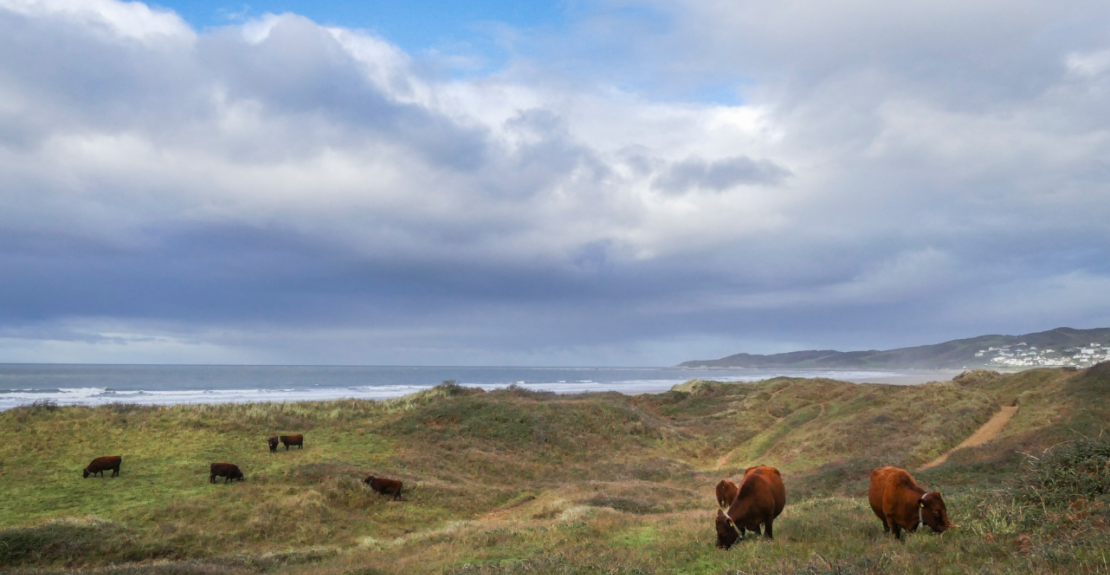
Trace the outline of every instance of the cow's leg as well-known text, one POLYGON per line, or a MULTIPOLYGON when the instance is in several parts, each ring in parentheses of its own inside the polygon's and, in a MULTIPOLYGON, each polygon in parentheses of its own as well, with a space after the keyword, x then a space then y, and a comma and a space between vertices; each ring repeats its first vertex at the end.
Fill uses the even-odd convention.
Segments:
POLYGON ((883 524, 884 532, 885 533, 890 533, 891 529, 886 518, 881 518, 883 524))
POLYGON ((892 527, 893 532, 896 540, 902 541, 902 527, 895 522, 891 521, 892 527))
POLYGON ((760 536, 762 535, 760 526, 761 525, 757 524, 753 531, 755 535, 760 536))
POLYGON ((214 484, 216 475, 214 474, 210 474, 210 483, 214 484))
POLYGON ((766 528, 765 533, 766 538, 773 541, 773 519, 768 519, 765 523, 766 528))
POLYGON ((118 466, 114 468, 113 477, 118 477, 120 474, 120 467, 118 466))

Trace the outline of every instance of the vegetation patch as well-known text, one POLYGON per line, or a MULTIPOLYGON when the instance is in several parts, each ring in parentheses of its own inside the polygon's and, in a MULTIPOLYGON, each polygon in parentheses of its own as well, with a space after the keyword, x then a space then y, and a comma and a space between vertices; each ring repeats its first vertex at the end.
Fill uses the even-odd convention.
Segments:
POLYGON ((664 394, 628 396, 612 393, 560 396, 512 388, 488 393, 450 383, 398 400, 171 406, 29 407, 0 412, 0 485, 0 570, 23 573, 247 574, 572 573, 1096 573, 1110 561, 1110 446, 1098 432, 1110 425, 1110 368, 1078 371, 1038 370, 914 386, 853 384, 826 379, 779 378, 753 383, 694 382, 664 394), (751 537, 726 552, 715 548, 713 521, 718 508, 713 488, 721 478, 739 479, 747 465, 768 464, 783 471, 788 505, 774 524, 775 541, 751 537), (888 464, 906 468, 931 489, 941 489, 956 527, 940 535, 921 529, 901 543, 886 534, 865 499, 871 470, 888 464), (946 463, 922 472, 915 469, 932 455, 953 448, 1014 398, 1021 407, 993 442, 953 453, 946 463), (81 469, 95 456, 122 454, 121 476, 82 479, 81 469), (379 496, 360 482, 368 473, 404 481, 404 500, 379 496), (247 480, 227 485, 208 483, 208 465, 218 460, 239 464, 247 480), (303 432, 305 448, 268 452, 267 436, 303 432))

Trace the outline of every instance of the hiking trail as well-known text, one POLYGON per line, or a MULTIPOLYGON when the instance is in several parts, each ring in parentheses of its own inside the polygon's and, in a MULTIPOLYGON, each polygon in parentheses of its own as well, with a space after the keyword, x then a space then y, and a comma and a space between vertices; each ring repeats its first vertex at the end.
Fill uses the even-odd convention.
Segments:
POLYGON ((932 461, 919 468, 923 470, 938 466, 945 462, 951 454, 960 449, 982 445, 995 439, 1007 423, 1018 411, 1019 405, 1003 406, 993 417, 970 436, 958 445, 932 461))

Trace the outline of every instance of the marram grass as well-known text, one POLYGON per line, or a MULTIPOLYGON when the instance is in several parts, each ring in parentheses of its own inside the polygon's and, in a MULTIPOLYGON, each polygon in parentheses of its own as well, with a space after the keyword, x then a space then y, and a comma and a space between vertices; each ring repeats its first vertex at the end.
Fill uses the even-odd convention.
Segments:
POLYGON ((397 400, 211 405, 18 408, 0 414, 0 571, 34 573, 490 573, 1108 573, 1110 504, 1087 476, 1106 459, 1100 431, 1110 419, 1110 376, 1096 368, 1078 372, 1044 370, 907 387, 779 378, 749 385, 695 381, 658 395, 628 396, 613 393, 560 396, 515 389, 486 393, 449 385, 397 400), (781 468, 787 484, 788 505, 775 525, 776 540, 749 538, 727 552, 714 548, 715 483, 759 462, 781 468), (920 532, 899 543, 884 533, 865 500, 869 470, 880 465, 904 466, 929 487, 941 489, 957 527, 941 535, 920 532), (980 448, 956 452, 945 465, 920 473, 913 469, 954 446, 1015 398, 1022 407, 996 440, 980 448), (123 455, 121 477, 81 479, 81 469, 99 455, 123 455), (360 482, 369 473, 405 481, 404 502, 376 495, 360 482), (218 461, 237 463, 247 476, 242 483, 209 485, 208 464, 218 461), (303 432, 306 448, 268 453, 267 436, 303 432), (1050 474, 1042 460, 1065 470, 1050 474))

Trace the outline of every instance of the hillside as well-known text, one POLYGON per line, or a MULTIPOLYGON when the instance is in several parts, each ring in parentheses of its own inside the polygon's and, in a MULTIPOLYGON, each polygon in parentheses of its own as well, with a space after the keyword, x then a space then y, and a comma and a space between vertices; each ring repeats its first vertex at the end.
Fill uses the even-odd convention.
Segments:
POLYGON ((844 369, 867 368, 963 369, 971 367, 1006 366, 1024 367, 1053 366, 1073 366, 1084 367, 1105 359, 1104 355, 1094 358, 1081 356, 1081 349, 1094 343, 1110 347, 1110 328, 1085 329, 1059 328, 1049 331, 1016 336, 1002 335, 987 335, 937 344, 881 351, 877 350, 845 352, 830 350, 815 350, 766 355, 741 353, 714 360, 697 360, 682 362, 678 367, 701 368, 809 368, 844 369), (1023 362, 1021 357, 1004 362, 991 360, 1013 358, 1018 353, 1030 354, 1028 361, 1023 362))
POLYGON ((1110 545, 1110 506, 1101 494, 1052 498, 1063 491, 1033 474, 1022 452, 1044 457, 1044 448, 1099 434, 1110 422, 1110 363, 1086 370, 1035 369, 1008 375, 975 371, 950 381, 914 386, 854 384, 825 379, 778 378, 755 383, 689 382, 663 394, 632 396, 611 393, 564 396, 511 389, 485 393, 449 385, 397 400, 235 405, 24 407, 0 413, 0 485, 0 571, 31 574, 88 572, 142 574, 241 573, 405 574, 615 573, 1093 573, 1104 567, 1100 550, 1110 545), (942 490, 956 528, 940 536, 919 533, 900 543, 886 536, 865 503, 868 473, 876 466, 892 464, 915 470, 961 443, 1001 408, 1017 401, 1020 408, 995 439, 978 448, 958 450, 937 468, 914 472, 920 482, 942 490), (726 552, 713 548, 714 484, 758 462, 781 469, 789 500, 771 541, 749 540, 726 552), (81 479, 80 470, 94 455, 123 454, 121 477, 81 479), (372 473, 405 481, 405 501, 394 502, 368 491, 359 480, 372 473), (206 466, 213 461, 235 461, 247 475, 246 482, 209 485, 206 466), (305 449, 268 453, 265 437, 288 430, 305 433, 305 449))

